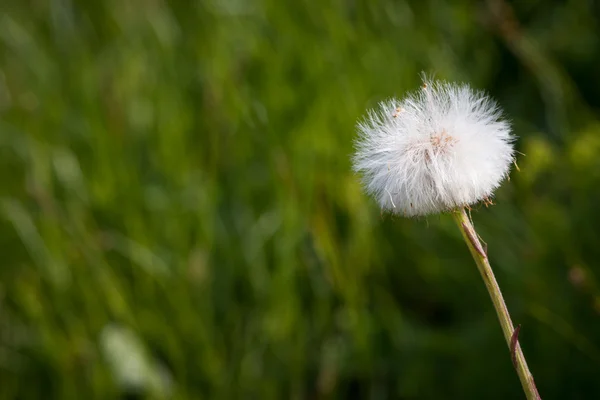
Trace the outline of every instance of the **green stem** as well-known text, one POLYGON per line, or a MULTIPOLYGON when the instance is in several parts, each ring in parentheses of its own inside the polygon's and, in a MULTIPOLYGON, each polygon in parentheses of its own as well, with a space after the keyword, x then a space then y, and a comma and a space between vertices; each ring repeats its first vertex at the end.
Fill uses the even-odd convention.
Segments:
POLYGON ((483 248, 476 232, 470 219, 463 208, 453 212, 453 216, 476 263, 492 301, 498 317, 504 336, 513 358, 513 362, 528 400, 541 400, 534 382, 533 377, 529 370, 520 345, 517 339, 518 333, 514 327, 499 287, 489 262, 486 249, 483 248))

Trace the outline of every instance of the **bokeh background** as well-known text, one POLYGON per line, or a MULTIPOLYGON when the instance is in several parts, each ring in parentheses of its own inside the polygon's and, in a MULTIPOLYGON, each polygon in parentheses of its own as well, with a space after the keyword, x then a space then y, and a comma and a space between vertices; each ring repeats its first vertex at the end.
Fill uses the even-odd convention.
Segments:
POLYGON ((485 287, 450 215, 408 220, 383 214, 363 192, 350 164, 356 121, 379 101, 419 87, 421 71, 449 80, 466 81, 496 97, 515 127, 519 168, 498 192, 493 207, 476 206, 472 212, 516 324, 522 324, 520 339, 543 399, 600 399, 600 115, 600 4, 590 0, 463 1, 273 0, 2 0, 0 7, 0 397, 4 399, 165 399, 524 399, 485 287))

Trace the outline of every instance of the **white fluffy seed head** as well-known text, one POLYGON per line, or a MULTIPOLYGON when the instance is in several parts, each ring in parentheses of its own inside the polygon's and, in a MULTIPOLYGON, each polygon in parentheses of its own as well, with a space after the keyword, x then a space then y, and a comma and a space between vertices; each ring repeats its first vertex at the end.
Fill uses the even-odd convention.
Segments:
POLYGON ((367 190, 376 198, 382 209, 407 216, 416 216, 437 213, 489 199, 508 173, 514 158, 513 140, 509 123, 502 119, 500 110, 494 101, 481 92, 472 90, 468 85, 460 85, 437 81, 424 83, 421 89, 408 95, 402 100, 393 99, 380 103, 377 109, 369 111, 368 116, 358 124, 359 136, 353 161, 355 171, 361 173, 367 190))

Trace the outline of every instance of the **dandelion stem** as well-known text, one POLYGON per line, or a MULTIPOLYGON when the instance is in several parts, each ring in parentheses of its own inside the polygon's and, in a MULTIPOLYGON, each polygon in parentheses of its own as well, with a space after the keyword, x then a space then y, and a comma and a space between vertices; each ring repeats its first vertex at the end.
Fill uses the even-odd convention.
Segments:
POLYGON ((528 368, 525 358, 518 340, 518 331, 516 332, 497 282, 489 262, 487 255, 487 251, 483 248, 471 221, 464 209, 462 208, 453 212, 454 218, 473 257, 489 293, 495 309, 505 338, 513 359, 513 363, 515 367, 528 400, 541 400, 536 387, 533 377, 528 368))

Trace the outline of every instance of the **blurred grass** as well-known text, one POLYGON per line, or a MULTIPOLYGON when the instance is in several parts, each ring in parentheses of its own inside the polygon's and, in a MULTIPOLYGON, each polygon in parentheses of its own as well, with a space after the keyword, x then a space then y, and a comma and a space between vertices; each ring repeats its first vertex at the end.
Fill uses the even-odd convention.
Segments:
POLYGON ((368 398, 373 399, 520 398, 522 394, 485 289, 452 221, 446 216, 415 220, 383 216, 363 193, 349 163, 356 120, 377 101, 417 87, 421 70, 441 78, 468 81, 494 95, 515 124, 521 167, 497 193, 496 207, 476 209, 473 217, 485 241, 515 322, 523 325, 520 338, 543 399, 600 397, 600 291, 598 286, 600 173, 597 64, 600 60, 598 4, 579 0, 553 4, 532 0, 520 2, 365 1, 283 2, 271 0, 141 1, 4 0, 0 10, 0 398, 16 398, 368 398))

